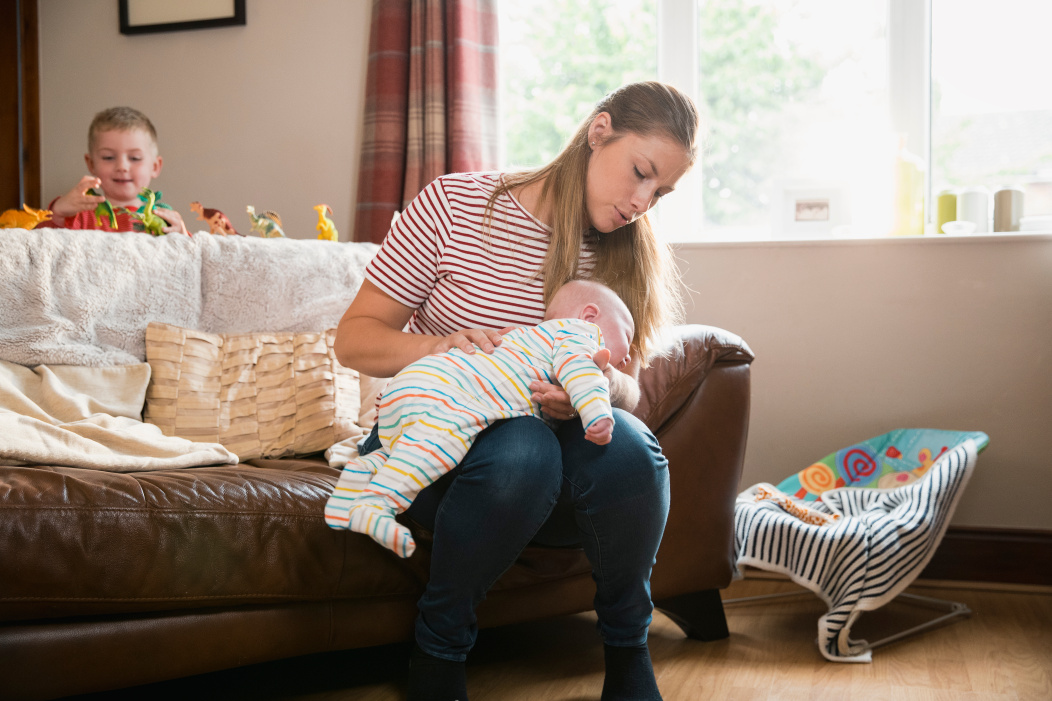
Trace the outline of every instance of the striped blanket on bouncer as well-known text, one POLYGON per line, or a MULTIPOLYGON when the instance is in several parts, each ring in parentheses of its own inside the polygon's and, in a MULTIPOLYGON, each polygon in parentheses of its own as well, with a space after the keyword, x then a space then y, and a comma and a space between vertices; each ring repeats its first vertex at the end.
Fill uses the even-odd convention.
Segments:
POLYGON ((838 451, 778 484, 757 484, 738 495, 735 510, 735 541, 736 565, 783 573, 822 598, 829 610, 818 622, 818 645, 823 656, 834 662, 870 662, 872 645, 850 637, 851 627, 862 612, 875 610, 898 596, 919 575, 934 554, 974 468, 978 454, 989 442, 985 433, 902 428, 838 451))

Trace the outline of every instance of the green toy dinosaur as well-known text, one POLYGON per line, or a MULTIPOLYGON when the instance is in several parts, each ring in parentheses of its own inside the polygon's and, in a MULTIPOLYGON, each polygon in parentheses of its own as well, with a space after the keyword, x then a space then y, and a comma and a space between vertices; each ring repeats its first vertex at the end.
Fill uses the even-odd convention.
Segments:
MULTIPOLYGON (((102 203, 98 204, 94 211, 96 224, 100 227, 102 226, 103 217, 107 218, 110 224, 110 228, 116 230, 118 227, 115 210, 109 200, 104 200, 102 203)), ((95 188, 89 188, 86 192, 87 195, 94 196, 105 196, 103 192, 95 188)))
POLYGON ((165 235, 163 228, 168 223, 153 212, 155 208, 171 209, 170 205, 160 202, 162 194, 160 190, 155 192, 148 188, 144 188, 139 192, 139 197, 144 203, 133 215, 145 232, 155 236, 165 235))

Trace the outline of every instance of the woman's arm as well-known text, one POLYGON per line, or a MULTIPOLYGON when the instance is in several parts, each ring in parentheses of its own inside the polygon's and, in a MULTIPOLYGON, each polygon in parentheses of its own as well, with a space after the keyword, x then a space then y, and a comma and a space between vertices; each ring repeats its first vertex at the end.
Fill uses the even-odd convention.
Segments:
POLYGON ((459 331, 446 337, 407 333, 402 331, 415 310, 399 302, 366 279, 338 325, 334 348, 337 358, 342 365, 375 377, 391 377, 411 363, 429 354, 446 351, 456 346, 469 353, 475 352, 475 346, 490 354, 501 341, 501 334, 495 330, 470 329, 459 331))

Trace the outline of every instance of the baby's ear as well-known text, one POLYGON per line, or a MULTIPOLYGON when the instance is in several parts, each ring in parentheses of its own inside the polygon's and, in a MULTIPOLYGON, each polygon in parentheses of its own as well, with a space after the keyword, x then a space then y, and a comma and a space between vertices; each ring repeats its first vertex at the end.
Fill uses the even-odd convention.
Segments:
POLYGON ((594 321, 599 316, 599 307, 594 303, 588 303, 582 310, 579 319, 590 322, 594 321))

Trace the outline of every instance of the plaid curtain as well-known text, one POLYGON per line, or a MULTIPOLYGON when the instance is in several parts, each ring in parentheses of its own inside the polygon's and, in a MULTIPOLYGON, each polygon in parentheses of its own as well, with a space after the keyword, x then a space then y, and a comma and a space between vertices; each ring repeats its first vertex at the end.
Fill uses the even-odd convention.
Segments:
POLYGON ((403 209, 431 180, 446 173, 496 169, 498 162, 497 119, 497 0, 373 0, 363 136, 354 239, 380 243, 387 232, 394 212, 403 209))

